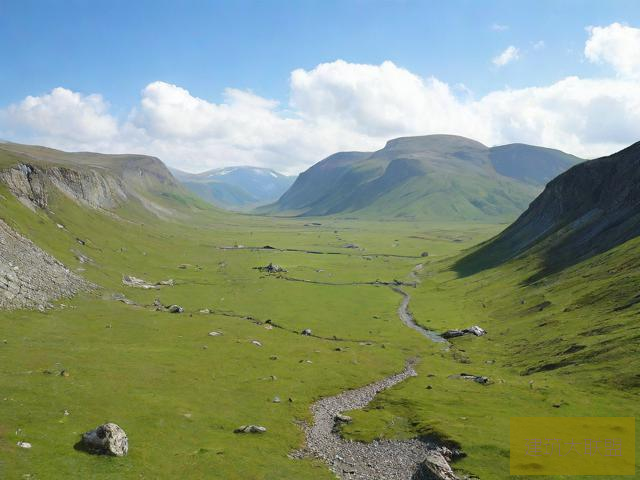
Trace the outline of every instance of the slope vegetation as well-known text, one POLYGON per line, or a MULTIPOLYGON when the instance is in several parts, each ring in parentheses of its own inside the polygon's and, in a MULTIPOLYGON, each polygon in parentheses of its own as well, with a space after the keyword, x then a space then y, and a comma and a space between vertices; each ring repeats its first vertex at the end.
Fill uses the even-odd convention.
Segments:
POLYGON ((579 160, 560 151, 524 145, 509 145, 490 149, 476 141, 451 135, 429 135, 431 136, 401 138, 389 141, 383 149, 373 153, 347 152, 332 155, 302 173, 290 189, 274 204, 258 211, 272 213, 310 216, 315 215, 347 214, 362 217, 401 217, 437 220, 501 220, 513 218, 525 209, 548 179, 565 170, 579 160))

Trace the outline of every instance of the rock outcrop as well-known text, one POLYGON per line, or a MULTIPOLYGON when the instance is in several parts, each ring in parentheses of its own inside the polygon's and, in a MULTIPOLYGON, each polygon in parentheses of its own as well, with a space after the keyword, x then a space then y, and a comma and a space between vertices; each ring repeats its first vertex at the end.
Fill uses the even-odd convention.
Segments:
POLYGON ((89 290, 93 286, 68 269, 64 265, 8 226, 4 221, 0 220, 0 309, 36 308, 43 310, 54 300, 64 297, 70 297, 82 290, 89 290))

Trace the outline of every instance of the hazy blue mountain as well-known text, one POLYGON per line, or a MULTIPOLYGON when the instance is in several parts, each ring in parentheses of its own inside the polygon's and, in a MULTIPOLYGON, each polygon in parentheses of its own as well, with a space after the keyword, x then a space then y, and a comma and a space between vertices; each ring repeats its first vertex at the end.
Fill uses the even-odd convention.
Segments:
POLYGON ((286 176, 270 169, 245 166, 216 169, 197 174, 188 173, 172 168, 173 175, 187 188, 205 200, 221 207, 236 210, 242 210, 273 202, 279 198, 294 182, 295 176, 286 176))

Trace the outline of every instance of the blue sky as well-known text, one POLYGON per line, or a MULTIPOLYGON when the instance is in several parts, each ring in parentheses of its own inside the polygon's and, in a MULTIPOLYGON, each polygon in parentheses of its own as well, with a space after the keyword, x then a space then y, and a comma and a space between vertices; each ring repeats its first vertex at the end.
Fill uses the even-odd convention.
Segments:
MULTIPOLYGON (((482 98, 492 92, 537 86, 546 87, 573 75, 582 79, 617 79, 621 78, 610 60, 588 61, 584 56, 589 26, 608 26, 616 22, 631 27, 640 27, 640 3, 632 1, 342 1, 227 1, 104 1, 0 0, 0 109, 21 103, 28 95, 39 97, 60 86, 79 95, 100 94, 107 114, 117 123, 119 143, 69 139, 43 134, 41 126, 35 129, 9 118, 0 129, 2 136, 14 140, 44 140, 58 146, 92 146, 115 150, 131 145, 137 150, 145 149, 144 140, 125 141, 120 131, 140 107, 142 91, 155 81, 183 88, 192 96, 218 106, 228 104, 225 88, 251 92, 258 98, 280 102, 275 109, 279 119, 309 117, 309 112, 292 103, 291 73, 298 68, 311 73, 318 65, 343 60, 348 64, 381 65, 385 60, 421 79, 435 78, 447 85, 460 101, 482 98), (510 46, 517 52, 513 60, 499 67, 491 61, 510 46)), ((297 155, 306 145, 254 157, 229 155, 230 163, 245 161, 284 168, 299 168, 311 162, 311 157, 295 162, 275 157, 297 155)), ((172 153, 165 147, 157 149, 174 163, 193 169, 201 168, 194 159, 197 153, 172 153)), ((335 147, 369 147, 374 144, 354 137, 352 141, 336 142, 335 147)), ((210 154, 202 166, 217 166, 225 161, 210 154)), ((402 128, 390 128, 387 134, 404 133, 402 128)), ((159 146, 150 140, 148 145, 151 151, 159 146)), ((518 140, 494 134, 495 139, 518 140)))

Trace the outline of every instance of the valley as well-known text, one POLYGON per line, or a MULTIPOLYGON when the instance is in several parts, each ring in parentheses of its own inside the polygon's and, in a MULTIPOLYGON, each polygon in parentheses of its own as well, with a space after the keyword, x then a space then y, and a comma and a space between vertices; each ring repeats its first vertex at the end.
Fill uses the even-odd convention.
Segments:
MULTIPOLYGON (((477 263, 478 253, 494 247, 487 241, 505 229, 506 224, 354 219, 337 216, 278 218, 223 212, 168 181, 131 184, 109 167, 106 174, 130 198, 109 209, 87 202, 44 178, 46 208, 30 205, 6 183, 0 184, 1 219, 93 286, 70 298, 63 294, 41 310, 3 310, 0 326, 0 471, 6 478, 172 478, 334 478, 329 467, 342 478, 386 478, 383 452, 415 470, 397 478, 429 478, 424 467, 393 449, 442 448, 464 452, 451 462, 458 478, 502 479, 509 474, 509 416, 634 416, 638 411, 638 337, 636 296, 638 243, 636 238, 537 279, 546 250, 523 255, 480 256, 491 263, 477 263), (304 425, 313 425, 317 402, 346 395, 402 372, 408 360, 413 370, 342 413, 353 420, 338 425, 339 443, 355 453, 370 450, 381 465, 323 457, 306 434, 304 425), (122 458, 94 456, 72 449, 82 433, 107 420, 122 426, 129 437, 129 454, 122 458), (436 334, 473 325, 486 329, 486 336, 467 335, 444 341, 436 334), (264 434, 234 434, 242 424, 266 427, 264 434), (124 277, 140 279, 147 289, 123 282, 124 277), (271 263, 287 271, 260 271, 271 263), (32 449, 16 448, 16 442, 30 442, 32 449), (182 307, 182 313, 169 313, 171 304, 182 307)), ((3 163, 32 162, 44 173, 55 159, 18 157, 4 155, 3 163)))

